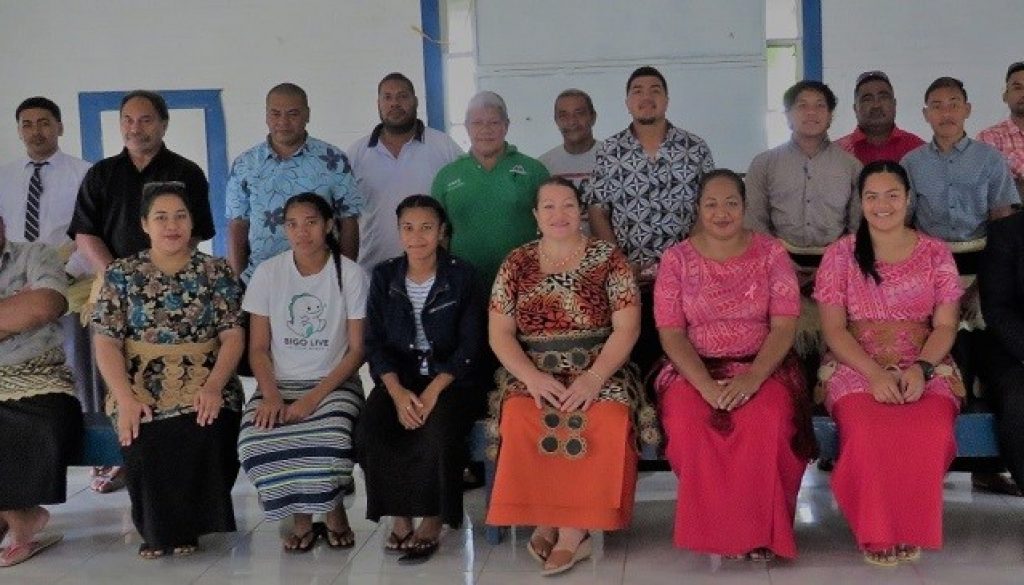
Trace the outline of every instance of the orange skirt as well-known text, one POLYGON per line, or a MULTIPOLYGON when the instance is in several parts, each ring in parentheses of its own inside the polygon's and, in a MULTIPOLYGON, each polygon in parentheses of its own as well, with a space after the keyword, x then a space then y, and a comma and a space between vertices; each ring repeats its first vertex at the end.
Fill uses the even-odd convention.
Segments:
POLYGON ((565 445, 575 434, 563 423, 552 431, 542 422, 543 411, 537 409, 531 396, 514 395, 506 399, 502 407, 500 426, 501 442, 496 475, 486 522, 497 526, 520 525, 538 525, 600 530, 614 530, 626 527, 631 520, 637 473, 637 458, 629 409, 625 404, 607 401, 594 403, 585 413, 585 426, 578 434, 585 444, 585 451, 576 458, 565 454, 565 445), (548 436, 548 452, 540 443, 548 436), (553 435, 558 442, 549 439, 553 435))

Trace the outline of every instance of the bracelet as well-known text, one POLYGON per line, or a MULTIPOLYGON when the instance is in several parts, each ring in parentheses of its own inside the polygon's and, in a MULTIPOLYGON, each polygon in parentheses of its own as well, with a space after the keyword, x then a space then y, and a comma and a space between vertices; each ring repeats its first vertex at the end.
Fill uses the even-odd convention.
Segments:
POLYGON ((587 374, 594 378, 601 385, 603 385, 606 379, 595 372, 591 368, 583 371, 584 374, 587 374))

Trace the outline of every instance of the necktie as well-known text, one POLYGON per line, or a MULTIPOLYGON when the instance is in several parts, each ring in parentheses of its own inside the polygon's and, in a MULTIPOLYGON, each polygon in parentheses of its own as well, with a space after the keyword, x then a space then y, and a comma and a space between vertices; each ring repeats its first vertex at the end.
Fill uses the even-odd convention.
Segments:
POLYGON ((33 242, 38 238, 40 225, 39 221, 40 203, 40 199, 43 189, 40 173, 43 166, 50 163, 46 162, 39 163, 33 161, 34 169, 29 185, 24 233, 26 241, 33 242))

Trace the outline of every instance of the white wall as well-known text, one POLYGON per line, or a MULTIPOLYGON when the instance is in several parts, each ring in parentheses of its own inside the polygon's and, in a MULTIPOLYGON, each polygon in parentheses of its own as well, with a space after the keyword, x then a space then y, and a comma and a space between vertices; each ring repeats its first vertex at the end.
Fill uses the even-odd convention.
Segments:
POLYGON ((885 70, 893 81, 898 101, 897 124, 929 140, 932 132, 921 115, 925 88, 937 77, 948 75, 964 81, 972 106, 972 114, 967 123, 967 133, 973 137, 980 130, 1007 117, 1008 111, 1001 99, 1006 68, 1010 63, 1024 59, 1024 0, 927 0, 901 1, 883 0, 823 0, 823 59, 825 80, 838 95, 840 102, 830 135, 837 137, 847 133, 855 126, 852 104, 853 85, 859 72, 877 69, 885 70))
POLYGON ((599 115, 595 134, 602 138, 626 128, 630 120, 625 107, 625 82, 636 66, 656 65, 668 79, 670 103, 668 118, 674 123, 705 138, 718 164, 744 170, 753 156, 765 147, 765 125, 764 4, 755 0, 633 0, 627 3, 617 0, 476 0, 478 87, 496 91, 506 99, 512 122, 508 138, 524 152, 536 156, 562 141, 553 121, 553 101, 561 90, 575 86, 591 94, 599 115))
MULTIPOLYGON (((375 104, 377 81, 389 71, 403 71, 423 93, 422 37, 411 28, 420 26, 419 0, 175 0, 171 2, 151 0, 33 0, 0 0, 0 160, 8 160, 24 151, 15 131, 14 109, 23 98, 36 94, 48 96, 61 106, 66 128, 61 148, 72 154, 80 154, 77 92, 139 89, 221 89, 226 118, 228 153, 231 158, 265 136, 263 101, 267 90, 277 82, 292 81, 307 89, 312 106, 310 133, 344 148, 379 122, 375 104)), ((201 116, 172 112, 167 145, 205 166, 205 150, 201 136, 201 116)), ((119 148, 119 139, 105 136, 106 148, 119 148)), ((117 127, 104 119, 104 134, 117 127)), ((425 103, 421 95, 420 117, 425 116, 425 103)))

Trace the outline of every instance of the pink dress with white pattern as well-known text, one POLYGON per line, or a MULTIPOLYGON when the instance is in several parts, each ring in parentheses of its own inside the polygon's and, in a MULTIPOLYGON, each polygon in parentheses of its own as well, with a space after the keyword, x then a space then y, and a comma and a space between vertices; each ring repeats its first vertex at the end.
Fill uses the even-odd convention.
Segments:
MULTIPOLYGON (((882 278, 881 285, 863 275, 854 257, 855 236, 848 235, 829 246, 824 255, 816 277, 814 297, 819 304, 839 306, 846 308, 848 322, 869 321, 904 321, 929 324, 937 305, 958 302, 963 293, 954 259, 947 245, 940 240, 918 233, 918 241, 908 258, 898 263, 876 262, 877 271, 882 278)), ((826 406, 830 412, 836 401, 852 393, 869 392, 869 382, 866 377, 847 365, 838 363, 834 372, 826 382, 826 406)), ((858 340, 868 354, 877 359, 883 353, 897 355, 901 371, 912 364, 919 357, 919 350, 907 337, 901 336, 884 344, 868 338, 858 340)), ((960 405, 947 377, 936 376, 926 384, 925 392, 947 397, 960 405)))
MULTIPOLYGON (((798 402, 806 404, 805 388, 796 359, 786 359, 746 404, 728 413, 712 408, 669 361, 657 378, 661 419, 667 439, 665 454, 679 479, 674 537, 676 547, 708 554, 737 555, 766 547, 780 557, 794 558, 797 553, 793 525, 797 493, 813 445, 808 408, 795 408, 798 402), (805 424, 794 424, 799 417, 805 424)), ((655 316, 658 328, 682 328, 714 379, 725 380, 746 371, 768 336, 772 316, 796 317, 801 307, 796 272, 782 244, 769 236, 755 233, 743 254, 722 262, 703 257, 688 239, 664 252, 655 285, 655 316)))

